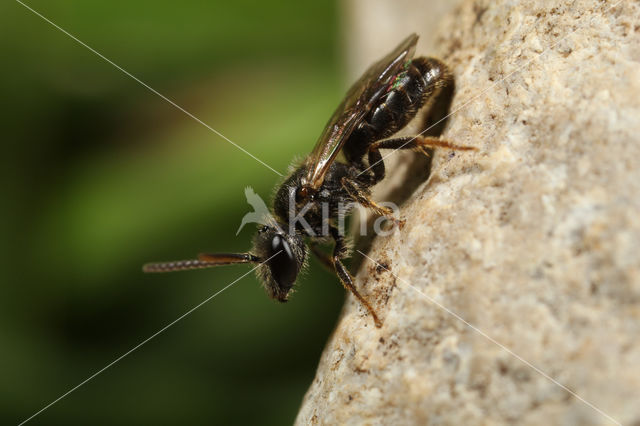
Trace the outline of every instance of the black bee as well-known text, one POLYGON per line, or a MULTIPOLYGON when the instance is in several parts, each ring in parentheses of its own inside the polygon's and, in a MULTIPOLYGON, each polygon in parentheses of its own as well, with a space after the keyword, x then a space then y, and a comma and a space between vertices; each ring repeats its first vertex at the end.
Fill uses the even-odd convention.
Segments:
POLYGON ((425 57, 413 58, 418 36, 413 34, 400 43, 393 51, 371 66, 352 87, 329 121, 310 155, 279 187, 273 203, 272 215, 254 236, 252 253, 230 254, 201 254, 193 260, 146 264, 142 269, 146 272, 167 272, 241 263, 256 263, 258 273, 268 294, 278 301, 285 302, 307 258, 307 238, 314 254, 337 274, 344 287, 350 291, 369 312, 378 328, 382 324, 375 311, 356 289, 351 276, 342 261, 348 255, 344 237, 336 225, 336 221, 348 213, 355 203, 362 205, 402 226, 403 222, 394 217, 391 209, 379 205, 370 198, 370 188, 385 178, 385 166, 380 153, 380 149, 415 149, 425 151, 429 146, 465 150, 474 148, 454 145, 439 139, 421 136, 391 137, 407 125, 420 108, 431 105, 444 89, 452 87, 453 78, 446 66, 439 60, 425 57), (335 245, 331 256, 318 249, 317 243, 333 239, 335 245), (335 161, 340 152, 344 154, 345 162, 335 161))

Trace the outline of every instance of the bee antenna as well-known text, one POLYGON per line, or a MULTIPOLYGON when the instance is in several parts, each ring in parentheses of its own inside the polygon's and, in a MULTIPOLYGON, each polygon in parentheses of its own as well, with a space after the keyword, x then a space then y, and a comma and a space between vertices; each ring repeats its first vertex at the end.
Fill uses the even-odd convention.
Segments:
POLYGON ((144 273, 157 273, 179 271, 201 269, 218 266, 242 263, 259 263, 261 259, 249 253, 222 253, 220 254, 199 254, 197 259, 152 263, 145 264, 142 269, 144 273))

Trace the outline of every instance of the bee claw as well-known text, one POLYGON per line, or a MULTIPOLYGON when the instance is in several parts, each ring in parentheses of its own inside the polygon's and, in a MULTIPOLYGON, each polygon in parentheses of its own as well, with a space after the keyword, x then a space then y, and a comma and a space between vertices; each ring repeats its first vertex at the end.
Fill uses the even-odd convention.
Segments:
POLYGON ((432 157, 431 156, 428 150, 428 149, 423 146, 421 146, 419 150, 422 154, 423 154, 428 158, 432 157))

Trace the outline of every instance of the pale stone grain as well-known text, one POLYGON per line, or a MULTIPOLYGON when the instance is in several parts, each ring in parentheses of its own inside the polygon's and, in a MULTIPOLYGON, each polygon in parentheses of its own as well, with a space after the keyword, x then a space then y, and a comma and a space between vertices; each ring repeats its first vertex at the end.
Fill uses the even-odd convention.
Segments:
MULTIPOLYGON (((455 72, 457 90, 451 110, 456 111, 444 135, 447 139, 479 148, 474 154, 437 150, 429 180, 420 185, 401 207, 408 224, 397 234, 375 240, 368 256, 390 266, 391 272, 377 271, 372 261, 364 261, 357 275, 357 285, 374 304, 385 324, 377 330, 368 314, 350 296, 296 420, 298 424, 567 424, 612 424, 611 418, 624 424, 640 424, 640 86, 640 2, 565 1, 462 1, 458 8, 420 28, 408 28, 402 23, 429 15, 428 2, 404 1, 375 4, 383 12, 359 13, 369 2, 352 2, 349 11, 351 48, 363 52, 353 64, 354 75, 414 29, 422 36, 417 52, 441 57, 455 72), (496 344, 497 341, 602 411, 606 416, 566 391, 496 344)), ((396 173, 375 192, 380 200, 407 180, 404 163, 416 153, 393 155, 396 173)))

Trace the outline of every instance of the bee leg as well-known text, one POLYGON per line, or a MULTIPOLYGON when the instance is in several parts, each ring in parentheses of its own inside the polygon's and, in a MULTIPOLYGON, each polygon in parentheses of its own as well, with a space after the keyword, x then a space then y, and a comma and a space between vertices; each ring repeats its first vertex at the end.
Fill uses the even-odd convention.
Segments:
POLYGON ((412 136, 384 139, 374 142, 368 147, 368 157, 369 167, 373 172, 372 186, 384 179, 385 175, 385 167, 383 159, 379 151, 381 149, 391 149, 395 150, 404 149, 415 149, 419 150, 424 154, 429 156, 428 148, 434 148, 438 147, 456 150, 476 150, 476 147, 457 145, 453 144, 447 141, 432 137, 418 135, 412 136))
POLYGON ((344 242, 344 238, 335 227, 331 227, 330 231, 335 243, 333 254, 333 261, 334 269, 345 289, 349 290, 368 311, 373 319, 376 327, 380 328, 383 325, 373 308, 362 295, 358 292, 353 283, 353 279, 348 271, 342 262, 342 260, 346 255, 347 250, 344 242))
POLYGON ((405 225, 405 220, 397 218, 393 216, 393 211, 391 208, 379 205, 372 199, 366 191, 362 189, 360 185, 354 181, 345 177, 341 179, 342 186, 352 199, 358 203, 372 210, 377 214, 383 216, 392 221, 401 228, 405 225))
POLYGON ((386 173, 385 166, 383 159, 379 151, 379 146, 378 148, 373 142, 368 148, 368 160, 369 166, 368 168, 372 170, 373 174, 371 184, 372 186, 376 184, 384 179, 386 173))
POLYGON ((331 256, 325 252, 321 249, 318 243, 312 241, 309 243, 312 252, 324 267, 328 269, 331 272, 335 272, 335 268, 331 256))
POLYGON ((416 136, 410 136, 380 140, 373 143, 369 146, 370 153, 375 152, 381 149, 392 149, 396 150, 401 149, 418 149, 428 156, 429 154, 426 148, 446 148, 454 150, 476 150, 476 147, 457 145, 435 137, 418 135, 416 136))

